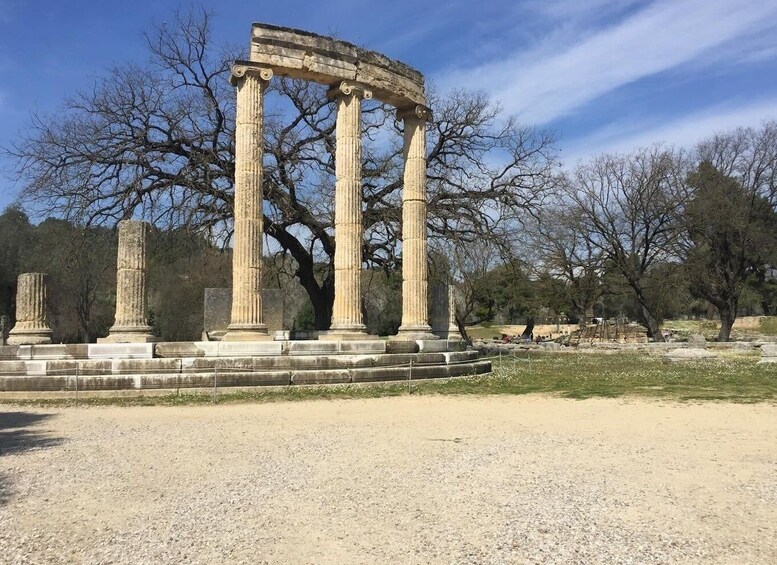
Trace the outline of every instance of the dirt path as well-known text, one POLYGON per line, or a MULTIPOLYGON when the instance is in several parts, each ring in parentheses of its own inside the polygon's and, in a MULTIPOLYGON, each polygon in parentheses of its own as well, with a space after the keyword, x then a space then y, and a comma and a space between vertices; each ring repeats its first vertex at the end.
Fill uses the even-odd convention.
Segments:
POLYGON ((413 563, 634 562, 764 563, 777 561, 777 405, 692 404, 621 400, 565 400, 539 396, 477 398, 433 397, 188 407, 50 409, 0 408, 0 561, 10 563, 413 563))

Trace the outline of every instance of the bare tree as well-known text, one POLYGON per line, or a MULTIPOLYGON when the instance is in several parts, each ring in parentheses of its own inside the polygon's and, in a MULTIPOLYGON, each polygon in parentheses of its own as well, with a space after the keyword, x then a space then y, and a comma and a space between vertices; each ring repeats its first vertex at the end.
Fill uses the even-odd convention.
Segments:
POLYGON ((602 277, 604 269, 605 257, 600 245, 594 244, 587 231, 579 209, 575 209, 566 205, 563 200, 556 199, 541 210, 536 220, 536 227, 530 233, 528 251, 531 259, 526 263, 535 265, 536 273, 546 272, 563 281, 567 287, 572 316, 577 317, 582 325, 592 314, 595 304, 605 291, 605 287, 602 277))
POLYGON ((585 234, 592 249, 596 250, 622 277, 634 294, 650 336, 655 340, 663 341, 657 313, 647 296, 648 273, 654 265, 673 259, 673 245, 680 235, 679 216, 684 197, 682 183, 685 172, 685 159, 683 154, 656 146, 630 155, 603 155, 586 164, 580 166, 562 182, 562 191, 574 217, 579 219, 581 233, 585 234))
MULTIPOLYGON (((112 223, 130 216, 141 216, 164 228, 186 225, 205 230, 226 243, 231 236, 234 166, 233 158, 234 94, 227 81, 230 65, 240 51, 211 44, 211 16, 202 10, 172 18, 170 24, 156 27, 146 37, 150 57, 148 65, 126 65, 112 69, 92 89, 67 100, 62 115, 33 117, 25 135, 5 151, 15 158, 24 201, 42 212, 88 224, 112 223)), ((520 212, 539 205, 556 164, 552 135, 520 126, 484 95, 458 91, 448 96, 429 96, 435 119, 428 124, 429 228, 432 242, 467 244, 475 241, 504 242, 520 212)), ((291 256, 296 264, 295 277, 308 293, 315 310, 316 328, 323 329, 329 326, 334 292, 332 197, 334 182, 334 144, 335 106, 326 99, 323 86, 279 78, 270 84, 265 128, 265 228, 272 252, 291 256)), ((363 165, 364 227, 363 257, 367 266, 395 270, 400 263, 402 166, 400 127, 391 108, 374 102, 365 104, 363 165)))

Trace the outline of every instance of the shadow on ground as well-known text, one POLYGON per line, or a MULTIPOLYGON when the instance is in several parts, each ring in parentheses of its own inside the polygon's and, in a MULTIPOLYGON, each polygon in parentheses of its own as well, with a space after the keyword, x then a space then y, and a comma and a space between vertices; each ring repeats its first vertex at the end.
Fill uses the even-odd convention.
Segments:
MULTIPOLYGON (((51 418, 54 414, 23 412, 0 412, 0 457, 16 454, 31 450, 43 449, 56 446, 62 443, 62 438, 51 436, 46 430, 41 428, 41 424, 51 418)), ((8 500, 10 492, 10 477, 0 472, 0 506, 8 500)))

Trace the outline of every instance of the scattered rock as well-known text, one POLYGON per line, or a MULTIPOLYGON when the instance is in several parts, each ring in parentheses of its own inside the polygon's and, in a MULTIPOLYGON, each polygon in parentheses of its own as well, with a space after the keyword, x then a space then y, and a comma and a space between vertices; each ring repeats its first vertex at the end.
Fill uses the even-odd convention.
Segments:
POLYGON ((761 355, 762 357, 759 363, 777 363, 777 344, 765 344, 761 346, 761 355))
POLYGON ((691 348, 699 348, 704 349, 708 346, 705 337, 700 334, 691 334, 688 339, 688 343, 691 348))

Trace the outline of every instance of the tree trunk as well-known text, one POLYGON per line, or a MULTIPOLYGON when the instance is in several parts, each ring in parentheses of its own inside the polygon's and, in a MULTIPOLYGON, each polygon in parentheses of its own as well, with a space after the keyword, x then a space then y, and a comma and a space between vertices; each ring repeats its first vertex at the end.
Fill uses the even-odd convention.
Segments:
POLYGON ((629 280, 629 285, 635 293, 635 297, 639 306, 645 323, 647 327, 648 337, 654 341, 659 342, 664 342, 665 340, 661 331, 659 323, 655 316, 653 314, 643 293, 641 286, 635 281, 629 280))
POLYGON ((462 318, 457 315, 455 315, 456 324, 463 339, 467 345, 472 345, 472 341, 467 332, 466 327, 462 318))
POLYGON ((314 311, 315 329, 319 331, 324 331, 330 329, 334 297, 334 283, 333 276, 329 275, 320 286, 317 284, 304 286, 310 298, 314 311))
POLYGON ((646 324, 648 332, 648 337, 654 341, 661 342, 665 341, 658 322, 647 307, 641 303, 642 314, 646 324))
POLYGON ((717 340, 722 342, 729 341, 732 328, 736 318, 737 310, 736 302, 733 304, 729 302, 727 303, 723 303, 719 308, 721 320, 721 325, 717 340))
POLYGON ((536 318, 532 317, 527 318, 527 322, 526 326, 521 335, 522 338, 527 339, 533 337, 533 332, 535 324, 535 319, 536 318))

